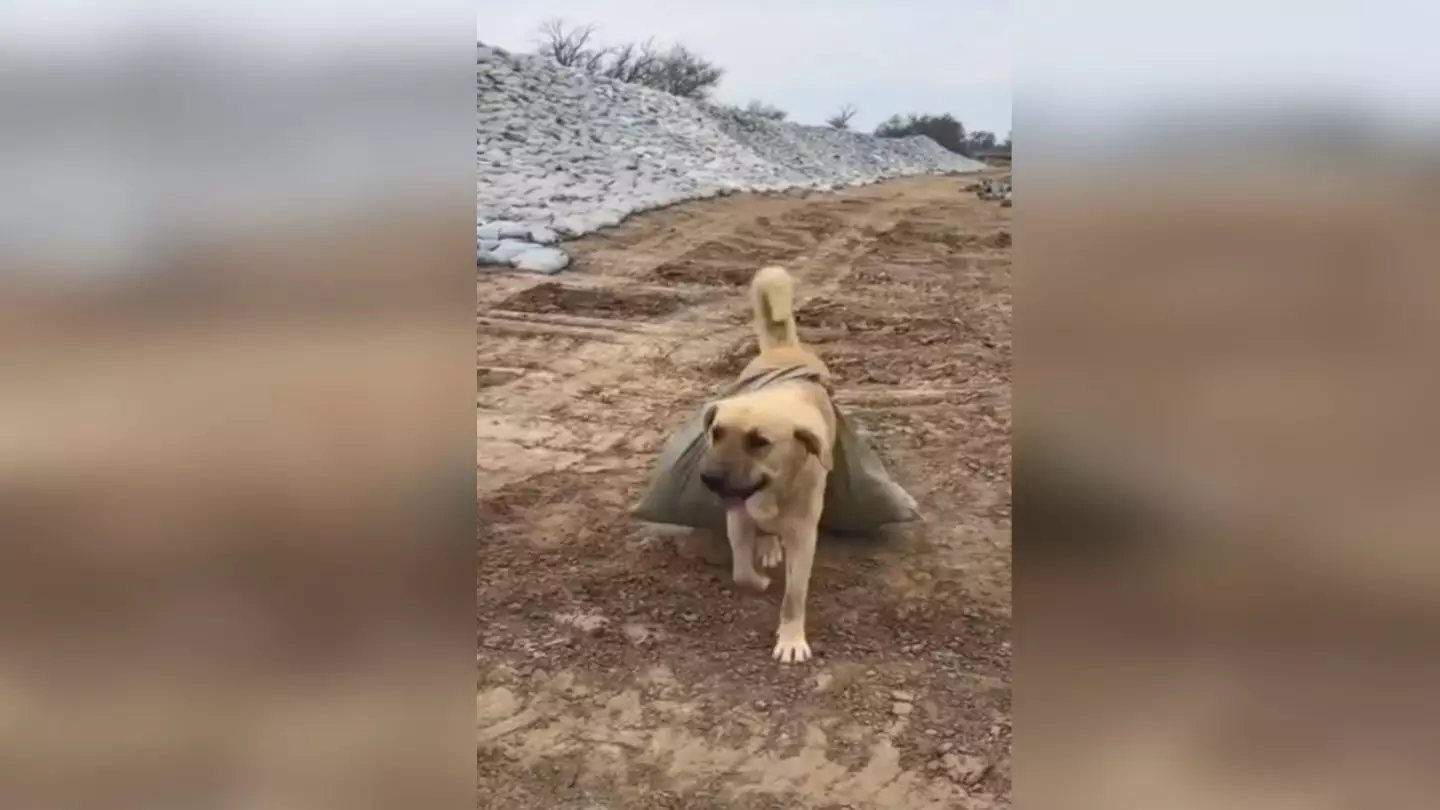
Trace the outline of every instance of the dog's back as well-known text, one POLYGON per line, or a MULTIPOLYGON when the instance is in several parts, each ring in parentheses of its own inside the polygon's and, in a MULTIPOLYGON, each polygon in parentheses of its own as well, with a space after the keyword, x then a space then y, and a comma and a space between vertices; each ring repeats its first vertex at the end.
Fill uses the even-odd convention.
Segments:
POLYGON ((768 266, 758 271, 751 282, 750 291, 754 328, 760 352, 747 366, 741 376, 748 376, 767 369, 803 366, 815 369, 828 378, 829 373, 824 363, 800 342, 794 312, 794 284, 791 275, 781 266, 768 266))

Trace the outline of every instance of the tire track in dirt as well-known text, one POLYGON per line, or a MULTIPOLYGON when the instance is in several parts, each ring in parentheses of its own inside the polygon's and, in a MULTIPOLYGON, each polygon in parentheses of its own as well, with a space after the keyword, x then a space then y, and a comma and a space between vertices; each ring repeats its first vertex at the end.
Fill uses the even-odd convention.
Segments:
POLYGON ((1009 676, 1008 619, 1008 248, 992 247, 1009 217, 961 192, 961 181, 927 179, 819 196, 737 197, 678 206, 573 243, 577 274, 555 279, 512 279, 477 294, 477 458, 479 481, 477 776, 480 807, 945 807, 1008 807, 1009 676), (778 596, 736 593, 724 571, 696 559, 725 546, 722 538, 676 538, 640 527, 627 516, 664 436, 750 354, 744 283, 766 261, 784 262, 797 276, 803 332, 829 360, 870 357, 895 380, 844 379, 837 397, 875 438, 897 477, 918 496, 930 520, 878 545, 827 541, 817 561, 810 611, 818 659, 813 666, 782 668, 767 656, 778 596))

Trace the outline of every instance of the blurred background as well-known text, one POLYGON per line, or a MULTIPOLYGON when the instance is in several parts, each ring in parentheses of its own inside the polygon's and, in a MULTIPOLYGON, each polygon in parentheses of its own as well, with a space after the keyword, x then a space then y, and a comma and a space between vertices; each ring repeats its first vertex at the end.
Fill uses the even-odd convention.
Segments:
POLYGON ((1148 4, 1112 0, 1081 4, 1021 2, 1016 71, 1017 227, 1016 616, 1016 786, 1029 807, 1320 808, 1433 806, 1440 739, 1435 633, 1440 622, 1440 481, 1434 455, 1440 433, 1436 267, 1440 267, 1440 65, 1426 39, 1440 12, 1419 3, 1148 4))
POLYGON ((61 2, 0 7, 0 522, 0 804, 16 807, 390 807, 473 802, 470 720, 474 466, 469 366, 473 365, 474 4, 297 2, 61 2))

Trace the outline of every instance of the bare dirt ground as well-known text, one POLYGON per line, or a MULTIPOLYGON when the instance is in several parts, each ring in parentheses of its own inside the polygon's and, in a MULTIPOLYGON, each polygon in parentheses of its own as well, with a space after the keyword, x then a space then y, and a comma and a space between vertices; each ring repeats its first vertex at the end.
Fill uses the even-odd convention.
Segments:
POLYGON ((824 195, 739 196, 677 206, 574 243, 575 269, 555 278, 481 276, 478 283, 477 460, 479 470, 477 804, 486 808, 992 808, 1011 804, 1010 633, 1011 211, 963 191, 970 178, 925 178, 824 195), (765 263, 784 263, 798 278, 802 336, 819 350, 838 377, 838 400, 871 435, 896 477, 919 501, 927 519, 876 541, 822 540, 809 599, 809 634, 818 658, 804 665, 781 666, 769 657, 781 588, 759 596, 731 585, 724 539, 680 535, 639 524, 629 517, 665 435, 744 363, 753 350, 742 286, 765 263))

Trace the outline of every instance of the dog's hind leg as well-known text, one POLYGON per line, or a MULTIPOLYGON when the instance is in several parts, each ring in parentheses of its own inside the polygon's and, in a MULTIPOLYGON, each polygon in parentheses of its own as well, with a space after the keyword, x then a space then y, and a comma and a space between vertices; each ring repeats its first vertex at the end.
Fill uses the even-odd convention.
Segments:
POLYGON ((755 569, 755 553, 757 528, 753 520, 741 510, 729 509, 726 516, 727 536, 732 550, 732 576, 736 584, 764 591, 770 583, 770 578, 755 569))

